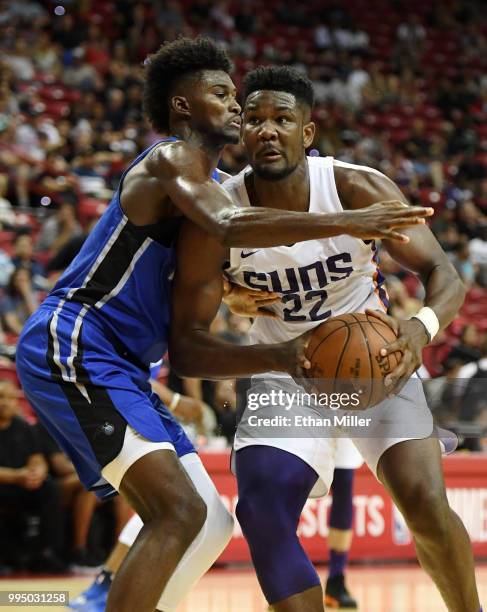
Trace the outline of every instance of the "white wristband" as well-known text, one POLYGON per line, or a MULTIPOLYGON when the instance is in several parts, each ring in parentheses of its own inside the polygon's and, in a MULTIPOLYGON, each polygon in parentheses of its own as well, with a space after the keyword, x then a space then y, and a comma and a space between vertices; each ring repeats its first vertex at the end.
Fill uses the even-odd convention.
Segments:
POLYGON ((172 412, 175 410, 181 398, 181 394, 179 393, 174 393, 170 403, 168 407, 169 411, 172 412))
POLYGON ((434 310, 429 307, 422 307, 412 318, 417 318, 422 322, 426 329, 431 341, 435 336, 438 333, 440 325, 438 319, 434 310))

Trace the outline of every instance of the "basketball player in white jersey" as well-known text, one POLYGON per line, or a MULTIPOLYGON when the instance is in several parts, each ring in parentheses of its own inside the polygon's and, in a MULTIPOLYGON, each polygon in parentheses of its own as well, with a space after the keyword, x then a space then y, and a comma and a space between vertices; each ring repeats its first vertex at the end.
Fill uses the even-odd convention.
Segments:
MULTIPOLYGON (((421 361, 421 349, 453 319, 464 298, 463 284, 426 225, 406 230, 410 242, 399 244, 385 239, 382 244, 396 261, 417 273, 425 285, 425 306, 411 320, 398 320, 385 315, 385 298, 375 261, 375 243, 344 236, 275 248, 226 250, 196 226, 187 222, 180 232, 177 273, 173 289, 173 323, 170 347, 173 366, 184 376, 219 377, 243 377, 256 371, 255 362, 261 363, 275 344, 277 353, 269 361, 269 371, 279 370, 279 347, 284 339, 298 337, 330 316, 365 310, 390 324, 399 336, 382 353, 403 352, 398 366, 384 379, 391 398, 379 404, 381 419, 374 421, 369 437, 354 437, 354 443, 402 512, 413 535, 420 563, 437 585, 449 612, 478 612, 480 608, 469 537, 458 516, 449 507, 445 491, 438 440, 431 436, 431 420, 421 387, 412 376, 421 361), (221 264, 230 259, 227 275, 233 281, 254 289, 272 290, 283 295, 280 303, 271 307, 279 319, 257 317, 250 334, 254 346, 235 346, 211 335, 208 330, 222 300, 221 264), (405 415, 412 425, 417 419, 428 427, 413 436, 395 427, 395 422, 405 415)), ((243 206, 265 206, 302 212, 337 211, 364 208, 379 200, 405 200, 399 189, 382 174, 371 169, 337 162, 330 158, 306 158, 305 150, 313 142, 314 124, 310 121, 313 95, 311 82, 290 68, 259 68, 247 76, 242 138, 251 165, 226 184, 235 201, 243 206)), ((332 454, 334 439, 317 435, 315 426, 304 438, 273 437, 250 423, 250 401, 239 424, 235 442, 239 500, 237 515, 250 547, 258 577, 267 600, 280 612, 317 612, 323 610, 323 595, 319 579, 297 538, 296 527, 307 497, 327 492, 333 470, 332 454)), ((293 380, 282 378, 278 381, 254 380, 265 392, 274 387, 296 391, 293 380)), ((257 400, 258 416, 271 416, 279 408, 257 400)), ((306 413, 306 406, 292 405, 293 414, 306 413)), ((374 407, 361 414, 373 416, 374 407)))

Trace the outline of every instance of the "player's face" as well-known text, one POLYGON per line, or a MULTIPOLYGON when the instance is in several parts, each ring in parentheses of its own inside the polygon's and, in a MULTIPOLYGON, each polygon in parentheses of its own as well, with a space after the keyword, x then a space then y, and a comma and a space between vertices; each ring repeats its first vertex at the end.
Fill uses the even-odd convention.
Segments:
POLYGON ((263 90, 254 92, 248 96, 244 108, 242 130, 242 141, 250 163, 255 173, 263 179, 276 181, 285 178, 290 175, 304 158, 306 147, 310 146, 314 133, 314 124, 305 122, 306 114, 294 95, 284 92, 263 90))
POLYGON ((241 108, 236 99, 236 88, 229 75, 222 71, 208 71, 202 72, 188 98, 190 103, 191 123, 193 128, 216 140, 220 144, 235 144, 239 143, 241 120, 240 114, 241 108))

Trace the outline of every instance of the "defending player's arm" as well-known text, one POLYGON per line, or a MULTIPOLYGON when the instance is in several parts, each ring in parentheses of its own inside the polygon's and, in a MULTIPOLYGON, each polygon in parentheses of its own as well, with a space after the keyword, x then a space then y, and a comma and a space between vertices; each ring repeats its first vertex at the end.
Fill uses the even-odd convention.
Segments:
POLYGON ((169 348, 171 363, 180 375, 190 377, 201 377, 206 379, 243 377, 269 371, 278 371, 287 372, 294 376, 303 377, 302 366, 309 367, 309 362, 303 357, 305 340, 301 338, 281 344, 241 346, 225 341, 209 333, 210 326, 217 313, 221 302, 223 281, 221 271, 222 262, 226 256, 226 251, 217 241, 190 222, 185 222, 180 233, 178 245, 178 264, 172 291, 172 319, 169 348))
POLYGON ((381 202, 365 210, 355 210, 333 214, 301 213, 262 207, 237 207, 222 187, 208 177, 209 171, 207 159, 202 152, 185 142, 180 141, 154 148, 147 162, 147 167, 158 183, 162 197, 168 196, 184 215, 214 237, 222 245, 228 247, 269 247, 309 240, 347 234, 361 238, 386 238, 399 241, 408 241, 404 234, 394 230, 421 223, 425 217, 431 215, 433 211, 422 207, 406 207, 395 198, 387 202, 381 202))
MULTIPOLYGON (((433 310, 440 330, 448 326, 455 316, 464 300, 465 292, 464 286, 456 271, 427 225, 403 230, 410 240, 406 245, 390 240, 383 240, 383 245, 394 260, 420 277, 426 292, 424 306, 433 310)), ((399 336, 397 341, 387 346, 383 356, 398 350, 402 351, 403 355, 399 365, 385 379, 391 393, 396 393, 421 363, 421 350, 431 339, 430 334, 422 321, 415 317, 409 320, 398 320, 373 310, 374 315, 391 325, 399 336)), ((335 168, 335 176, 341 200, 344 206, 351 208, 367 206, 379 199, 397 199, 407 203, 399 188, 389 179, 380 173, 367 169, 355 170, 345 169, 338 164, 335 168)))

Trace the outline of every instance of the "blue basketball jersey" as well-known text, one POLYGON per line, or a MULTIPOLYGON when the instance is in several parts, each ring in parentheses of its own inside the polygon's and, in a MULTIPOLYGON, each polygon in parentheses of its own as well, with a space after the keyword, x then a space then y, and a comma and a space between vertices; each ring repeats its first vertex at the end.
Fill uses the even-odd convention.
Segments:
MULTIPOLYGON (((52 308, 56 307, 56 319, 62 313, 73 318, 73 331, 71 339, 71 348, 76 349, 80 329, 84 321, 100 326, 113 344, 122 347, 146 369, 151 362, 157 362, 166 353, 170 312, 170 299, 171 283, 175 267, 175 244, 182 218, 170 218, 153 225, 137 226, 130 222, 121 207, 120 196, 124 178, 128 171, 139 163, 160 141, 140 154, 127 169, 109 206, 85 242, 80 252, 60 278, 43 304, 52 308)), ((63 355, 60 349, 59 365, 68 371, 74 355, 63 355)), ((217 179, 219 174, 215 171, 212 178, 217 179)), ((176 141, 174 137, 166 141, 176 141)))
MULTIPOLYGON (((120 195, 125 175, 160 143, 156 143, 138 156, 125 172, 109 206, 85 242, 80 252, 63 274, 50 294, 24 326, 17 348, 17 371, 25 393, 40 419, 74 464, 84 485, 104 499, 115 492, 113 486, 103 478, 102 469, 118 455, 124 442, 127 424, 149 441, 170 443, 179 457, 195 451, 183 429, 151 389, 149 382, 149 365, 159 361, 166 351, 170 320, 170 293, 175 264, 175 245, 182 217, 167 219, 156 224, 139 227, 131 223, 121 208, 120 195)), ((212 178, 219 180, 216 170, 212 178)))

